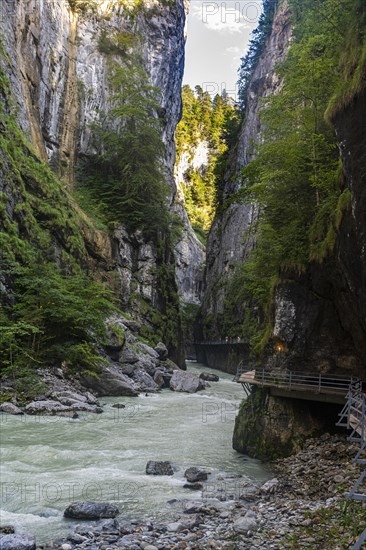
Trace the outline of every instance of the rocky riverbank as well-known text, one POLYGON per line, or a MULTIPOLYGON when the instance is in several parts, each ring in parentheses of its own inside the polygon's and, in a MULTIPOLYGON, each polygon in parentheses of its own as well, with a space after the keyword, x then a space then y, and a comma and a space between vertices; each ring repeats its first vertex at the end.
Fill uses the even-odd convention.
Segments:
POLYGON ((95 374, 71 372, 66 363, 61 366, 38 369, 32 376, 32 380, 21 386, 19 381, 9 377, 1 380, 0 401, 0 412, 11 414, 39 414, 77 417, 78 412, 102 414, 103 410, 97 398, 104 396, 136 396, 142 393, 155 393, 164 388, 191 393, 204 389, 209 384, 203 378, 182 370, 168 358, 168 351, 164 343, 159 343, 153 348, 138 336, 140 325, 135 321, 115 316, 107 321, 108 333, 108 342, 99 351, 104 363, 95 374))
MULTIPOLYGON (((366 512, 361 503, 344 500, 344 492, 350 489, 360 473, 358 465, 351 463, 357 448, 349 444, 343 435, 326 435, 318 439, 310 439, 299 453, 288 458, 276 461, 271 465, 276 477, 261 486, 250 486, 237 477, 237 485, 230 484, 230 490, 225 490, 225 479, 204 483, 201 501, 172 502, 172 506, 180 505, 181 511, 172 523, 160 524, 138 521, 126 523, 121 516, 97 522, 81 522, 67 539, 38 547, 36 549, 83 550, 163 550, 172 548, 182 550, 216 549, 231 550, 237 549, 253 550, 259 548, 269 550, 295 549, 324 550, 347 550, 363 530, 366 520, 366 512)), ((1 548, 5 550, 19 547, 6 545, 3 539, 1 548)), ((18 546, 24 550, 30 550, 36 546, 18 546)))

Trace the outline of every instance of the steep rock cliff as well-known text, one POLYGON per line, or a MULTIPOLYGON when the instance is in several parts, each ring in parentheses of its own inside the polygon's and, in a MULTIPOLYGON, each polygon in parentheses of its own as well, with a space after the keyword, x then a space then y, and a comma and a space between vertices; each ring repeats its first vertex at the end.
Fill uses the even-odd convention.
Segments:
MULTIPOLYGON (((254 244, 255 223, 257 218, 257 208, 255 204, 247 205, 232 203, 225 208, 224 212, 219 211, 215 218, 209 236, 206 251, 207 255, 206 260, 205 289, 202 308, 203 328, 204 336, 210 339, 215 338, 221 339, 228 335, 222 333, 222 318, 225 299, 227 295, 227 285, 234 268, 239 264, 245 262, 254 244)), ((281 82, 275 72, 275 67, 277 63, 284 59, 291 36, 291 26, 289 20, 289 10, 286 2, 282 2, 273 20, 272 29, 254 72, 248 89, 247 104, 243 123, 236 148, 232 153, 229 169, 224 182, 222 196, 222 204, 241 188, 235 177, 241 168, 247 165, 255 156, 254 144, 260 140, 261 126, 259 115, 262 105, 262 99, 275 93, 280 89, 281 82)))
MULTIPOLYGON (((366 130, 363 122, 366 114, 366 91, 355 96, 348 107, 334 115, 333 121, 340 143, 340 150, 343 162, 345 179, 344 183, 351 192, 351 208, 344 214, 334 252, 323 265, 313 264, 303 276, 284 281, 278 286, 274 300, 274 323, 273 336, 285 343, 287 351, 268 356, 266 368, 272 367, 347 374, 366 380, 365 349, 366 338, 365 321, 366 290, 365 267, 365 216, 366 130)), ((341 407, 322 403, 317 403, 273 397, 263 390, 254 391, 254 414, 251 402, 244 403, 236 420, 233 441, 233 448, 260 458, 288 455, 296 449, 306 437, 333 428, 341 407)))
MULTIPOLYGON (((365 379, 366 374, 365 355, 365 219, 365 128, 363 123, 365 108, 364 86, 359 85, 356 94, 341 108, 331 116, 338 137, 343 168, 340 190, 350 194, 350 207, 342 206, 333 250, 320 261, 309 261, 302 273, 289 271, 281 274, 272 295, 267 314, 271 322, 268 344, 260 363, 268 369, 313 371, 353 375, 365 379)), ((202 310, 202 335, 207 339, 222 339, 233 335, 225 333, 224 305, 229 293, 228 283, 235 267, 246 262, 255 243, 256 221, 259 214, 256 205, 234 205, 230 200, 240 188, 235 178, 238 171, 255 157, 255 144, 261 142, 262 132, 260 117, 261 99, 281 91, 281 82, 275 72, 275 64, 284 59, 291 42, 290 13, 285 2, 280 2, 270 32, 249 84, 244 122, 236 149, 232 154, 230 170, 225 179, 222 199, 223 207, 216 217, 209 238, 207 249, 206 285, 202 310)), ((274 397, 263 390, 256 390, 254 413, 250 403, 244 404, 236 422, 233 444, 235 449, 261 458, 291 452, 307 436, 329 428, 329 421, 334 424, 337 418, 336 409, 331 406, 274 397)), ((249 354, 240 353, 245 366, 250 366, 249 354)), ((238 323, 242 323, 245 313, 244 308, 238 315, 238 323)), ((208 352, 205 359, 214 366, 214 361, 208 352)), ((358 75, 363 83, 364 64, 358 75)), ((233 355, 233 359, 238 365, 240 357, 233 355)), ((228 368, 234 368, 228 357, 228 368)), ((227 345, 226 355, 231 351, 227 345)))
MULTIPOLYGON (((338 139, 343 172, 340 181, 340 191, 351 200, 339 210, 340 221, 337 227, 334 246, 322 261, 310 261, 303 273, 293 272, 282 273, 274 292, 271 313, 272 328, 266 352, 261 364, 268 369, 293 370, 297 371, 344 374, 366 379, 365 349, 365 248, 366 244, 365 225, 365 200, 366 134, 364 120, 366 110, 365 69, 364 57, 360 55, 358 67, 349 60, 347 50, 342 60, 353 68, 360 84, 356 87, 351 80, 344 86, 346 100, 340 98, 332 99, 327 117, 334 128, 338 139), (274 344, 281 344, 276 352, 274 344)), ((236 422, 233 441, 234 448, 261 458, 289 454, 308 436, 328 429, 335 424, 339 410, 331 405, 269 396, 267 389, 254 391, 254 415, 252 402, 244 403, 236 422)), ((358 52, 365 52, 365 45, 361 43, 358 52)))
POLYGON ((357 376, 364 380, 366 376, 365 354, 366 350, 366 262, 365 254, 366 244, 365 207, 366 203, 365 184, 366 156, 365 157, 366 131, 363 121, 366 111, 366 94, 358 94, 347 108, 334 115, 333 122, 339 141, 344 174, 343 186, 350 191, 351 201, 350 207, 343 215, 334 251, 323 264, 312 263, 306 274, 302 277, 294 276, 291 281, 281 283, 276 292, 274 318, 275 318, 274 335, 285 342, 289 351, 283 355, 282 362, 284 366, 290 366, 296 363, 301 367, 324 372, 338 372, 357 376))
MULTIPOLYGON (((180 93, 184 62, 184 41, 185 7, 181 0, 171 3, 145 2, 143 8, 133 12, 118 1, 106 2, 95 8, 73 11, 68 2, 62 0, 26 1, 17 3, 11 2, 1 6, 1 26, 5 51, 10 61, 6 66, 16 102, 18 123, 31 142, 35 151, 42 160, 48 162, 64 183, 68 190, 72 190, 75 182, 75 166, 78 158, 91 150, 91 123, 97 119, 99 113, 109 111, 111 92, 109 84, 108 59, 99 46, 101 34, 111 35, 116 32, 127 31, 142 37, 142 56, 144 66, 149 76, 150 84, 159 88, 159 114, 163 121, 162 136, 165 146, 165 161, 167 177, 171 191, 171 207, 174 208, 176 189, 173 173, 175 158, 174 132, 181 113, 180 93)), ((121 300, 125 305, 133 292, 139 294, 154 307, 159 307, 157 293, 159 283, 153 275, 157 267, 157 251, 152 243, 147 242, 139 235, 127 235, 123 228, 117 229, 111 240, 108 235, 95 229, 87 218, 81 213, 83 235, 89 256, 89 265, 94 269, 111 271, 115 265, 120 275, 121 300)), ((176 279, 182 295, 188 295, 192 300, 196 293, 196 271, 188 280, 183 271, 201 251, 194 238, 183 208, 179 212, 184 227, 182 239, 177 245, 176 279)), ((182 351, 176 350, 173 354, 174 358, 183 365, 182 351)), ((174 264, 173 254, 169 254, 169 262, 174 264)), ((10 202, 17 199, 9 197, 10 202)))
POLYGON ((200 141, 191 153, 184 152, 175 167, 175 179, 177 190, 175 205, 175 211, 179 217, 185 220, 180 241, 176 246, 177 271, 178 287, 182 301, 186 303, 199 305, 201 301, 202 288, 203 284, 203 273, 205 261, 205 252, 204 247, 199 241, 190 224, 185 208, 185 204, 183 186, 187 184, 184 177, 188 169, 204 169, 208 161, 208 150, 207 143, 200 141), (191 282, 195 282, 194 287, 191 282))

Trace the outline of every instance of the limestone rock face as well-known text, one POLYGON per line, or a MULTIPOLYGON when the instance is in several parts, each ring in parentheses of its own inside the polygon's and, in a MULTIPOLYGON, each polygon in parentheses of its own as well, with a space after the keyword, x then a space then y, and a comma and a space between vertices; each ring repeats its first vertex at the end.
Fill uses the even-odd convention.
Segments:
MULTIPOLYGON (((304 274, 286 272, 275 289, 273 300, 273 329, 270 340, 274 343, 279 342, 284 352, 275 353, 268 347, 265 363, 266 368, 282 368, 354 375, 364 379, 366 375, 365 361, 366 347, 366 226, 365 221, 366 195, 364 181, 366 162, 365 150, 366 130, 363 122, 366 111, 366 96, 364 91, 357 94, 349 106, 333 116, 332 123, 337 134, 344 171, 344 188, 350 192, 350 206, 345 211, 338 231, 334 251, 321 264, 311 263, 304 274)), ((221 339, 227 335, 220 334, 219 320, 227 293, 226 283, 236 263, 245 263, 255 241, 256 205, 232 205, 221 215, 216 218, 209 236, 207 248, 206 288, 203 300, 203 318, 210 321, 210 336, 221 339)), ((262 98, 275 94, 281 89, 281 82, 275 72, 275 64, 284 59, 291 40, 291 28, 287 1, 281 0, 273 22, 272 30, 255 70, 248 90, 246 114, 237 145, 237 151, 231 157, 231 170, 235 173, 252 160, 255 153, 252 143, 261 141, 261 127, 259 116, 262 98)), ((224 199, 238 190, 235 178, 228 177, 224 185, 224 199)), ((208 354, 206 358, 211 367, 214 360, 208 354)), ((220 363, 225 365, 225 358, 220 358, 220 363)))
MULTIPOLYGON (((142 38, 141 56, 151 84, 159 89, 159 114, 162 120, 161 136, 165 146, 164 162, 170 191, 170 200, 173 210, 176 188, 173 172, 175 157, 174 133, 181 114, 181 89, 184 61, 184 35, 186 6, 183 0, 162 3, 146 0, 143 9, 132 18, 127 8, 123 8, 118 0, 98 3, 97 11, 86 10, 73 13, 67 0, 45 0, 41 2, 6 2, 1 7, 1 32, 10 63, 5 65, 17 103, 18 121, 39 156, 50 164, 68 188, 72 188, 75 180, 75 165, 78 158, 91 152, 91 123, 110 108, 112 92, 109 85, 108 58, 99 48, 99 40, 103 32, 108 36, 116 32, 130 31, 142 38)), ((101 232, 84 224, 84 237, 92 265, 97 264, 108 271, 117 268, 121 299, 126 305, 132 293, 140 294, 154 307, 158 307, 156 266, 157 251, 151 242, 146 242, 139 233, 130 235, 122 228, 116 228, 112 241, 101 232)), ((178 211, 183 223, 182 239, 177 244, 176 280, 181 297, 197 303, 202 272, 203 251, 182 208, 178 211), (189 274, 184 275, 183 271, 189 269, 189 274)), ((171 356, 183 364, 182 352, 177 348, 171 356)), ((0 275, 0 287, 6 290, 6 281, 0 275)), ((9 196, 9 212, 14 209, 13 199, 9 196)))
MULTIPOLYGON (((254 245, 255 239, 255 224, 258 212, 255 204, 247 205, 241 205, 233 203, 223 213, 216 216, 208 238, 207 247, 205 290, 203 298, 203 317, 211 319, 210 336, 220 339, 225 337, 217 326, 216 319, 223 311, 226 294, 226 283, 236 264, 245 262, 254 245)), ((232 176, 249 163, 254 157, 253 143, 260 141, 261 127, 259 116, 262 105, 262 98, 276 93, 280 88, 281 83, 275 72, 275 67, 277 63, 284 59, 290 41, 291 31, 287 1, 281 3, 272 25, 272 30, 254 73, 249 87, 246 111, 242 128, 238 139, 236 152, 232 154, 229 173, 225 179, 223 191, 223 200, 227 199, 231 194, 237 192, 239 188, 238 184, 232 176)))
POLYGON ((323 433, 329 429, 334 429, 334 423, 340 408, 339 405, 332 405, 328 403, 313 403, 306 401, 270 396, 267 389, 255 388, 250 398, 242 404, 236 419, 233 437, 233 448, 240 452, 262 460, 269 460, 289 455, 300 449, 306 439, 323 433))
POLYGON ((180 159, 175 168, 175 180, 177 188, 174 209, 178 216, 184 220, 184 223, 181 236, 175 247, 176 261, 177 266, 176 271, 179 293, 183 302, 191 304, 200 304, 202 296, 205 261, 205 250, 190 225, 184 205, 184 198, 183 187, 185 184, 185 173, 190 168, 199 169, 205 167, 208 161, 208 144, 204 141, 200 141, 193 151, 184 151, 180 159))
POLYGON ((159 388, 159 386, 149 374, 145 370, 137 368, 133 372, 132 377, 135 382, 137 382, 141 391, 150 392, 156 392, 159 388))
POLYGON ((333 254, 320 265, 315 263, 311 264, 306 273, 301 276, 294 274, 278 286, 275 298, 275 329, 285 341, 289 342, 288 351, 282 358, 283 367, 296 363, 303 368, 325 372, 352 375, 365 380, 366 374, 365 360, 366 348, 366 227, 365 219, 366 197, 364 181, 366 166, 365 144, 366 140, 366 130, 363 121, 366 115, 366 95, 364 91, 355 97, 351 104, 334 118, 333 123, 339 141, 344 173, 344 184, 351 197, 349 208, 344 212, 333 254))

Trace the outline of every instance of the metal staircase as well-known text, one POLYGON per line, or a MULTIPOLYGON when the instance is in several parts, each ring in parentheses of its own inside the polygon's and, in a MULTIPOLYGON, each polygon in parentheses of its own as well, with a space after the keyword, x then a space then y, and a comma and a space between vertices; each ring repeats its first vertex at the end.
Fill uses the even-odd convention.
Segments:
MULTIPOLYGON (((359 449, 353 461, 354 462, 364 467, 363 471, 346 497, 350 499, 366 502, 366 495, 363 491, 362 487, 366 478, 366 394, 362 392, 362 381, 353 381, 350 385, 346 400, 346 404, 340 414, 340 419, 336 424, 352 431, 347 440, 359 444, 359 449)), ((351 550, 360 550, 363 544, 366 540, 366 528, 363 532, 351 550)))

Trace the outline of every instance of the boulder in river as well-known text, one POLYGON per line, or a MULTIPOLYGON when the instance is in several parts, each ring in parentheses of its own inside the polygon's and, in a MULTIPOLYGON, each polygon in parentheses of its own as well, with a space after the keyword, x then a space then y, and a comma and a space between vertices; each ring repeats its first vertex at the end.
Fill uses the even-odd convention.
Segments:
POLYGON ((83 401, 76 400, 66 397, 59 397, 59 401, 53 400, 46 400, 34 401, 28 404, 25 408, 25 412, 29 414, 43 414, 48 415, 71 416, 69 413, 81 411, 100 414, 104 411, 96 405, 91 405, 83 401))
POLYGON ((3 525, 5 526, 0 526, 0 535, 9 534, 13 534, 15 533, 15 529, 13 526, 9 525, 3 525))
MULTIPOLYGON (((53 392, 52 394, 52 398, 59 400, 62 402, 61 399, 68 400, 72 403, 77 402, 77 401, 86 403, 88 398, 84 395, 79 393, 66 390, 66 391, 53 392)), ((62 404, 66 404, 68 403, 64 403, 62 404)))
POLYGON ((15 405, 9 402, 3 402, 0 406, 0 412, 2 412, 14 415, 22 415, 24 414, 22 410, 18 407, 15 405))
POLYGON ((189 468, 185 471, 184 476, 187 480, 188 482, 193 483, 207 480, 208 474, 207 472, 196 467, 192 467, 190 468, 189 468))
POLYGON ((183 486, 183 488, 186 488, 192 490, 201 490, 203 489, 203 485, 200 483, 197 482, 193 483, 185 483, 183 486))
POLYGON ((181 392, 194 393, 205 388, 205 382, 193 373, 179 370, 175 370, 170 380, 170 390, 181 392))
POLYGON ((213 373, 206 373, 204 372, 200 374, 199 378, 200 378, 206 381, 216 382, 219 381, 219 376, 213 373))
POLYGON ((36 550, 36 545, 35 540, 33 536, 26 534, 6 534, 4 535, 0 535, 0 546, 1 550, 36 550))
POLYGON ((39 401, 34 401, 26 405, 25 409, 26 413, 31 414, 39 414, 54 415, 60 412, 69 412, 71 407, 62 404, 58 401, 52 400, 41 400, 39 401))
POLYGON ((173 475, 174 471, 170 462, 168 461, 151 461, 153 460, 147 462, 146 469, 146 474, 149 475, 173 475))
POLYGON ((115 518, 119 513, 119 509, 114 505, 109 503, 103 502, 99 502, 87 501, 85 502, 76 502, 72 503, 65 509, 64 513, 64 517, 69 518, 85 520, 91 520, 103 518, 115 518))

